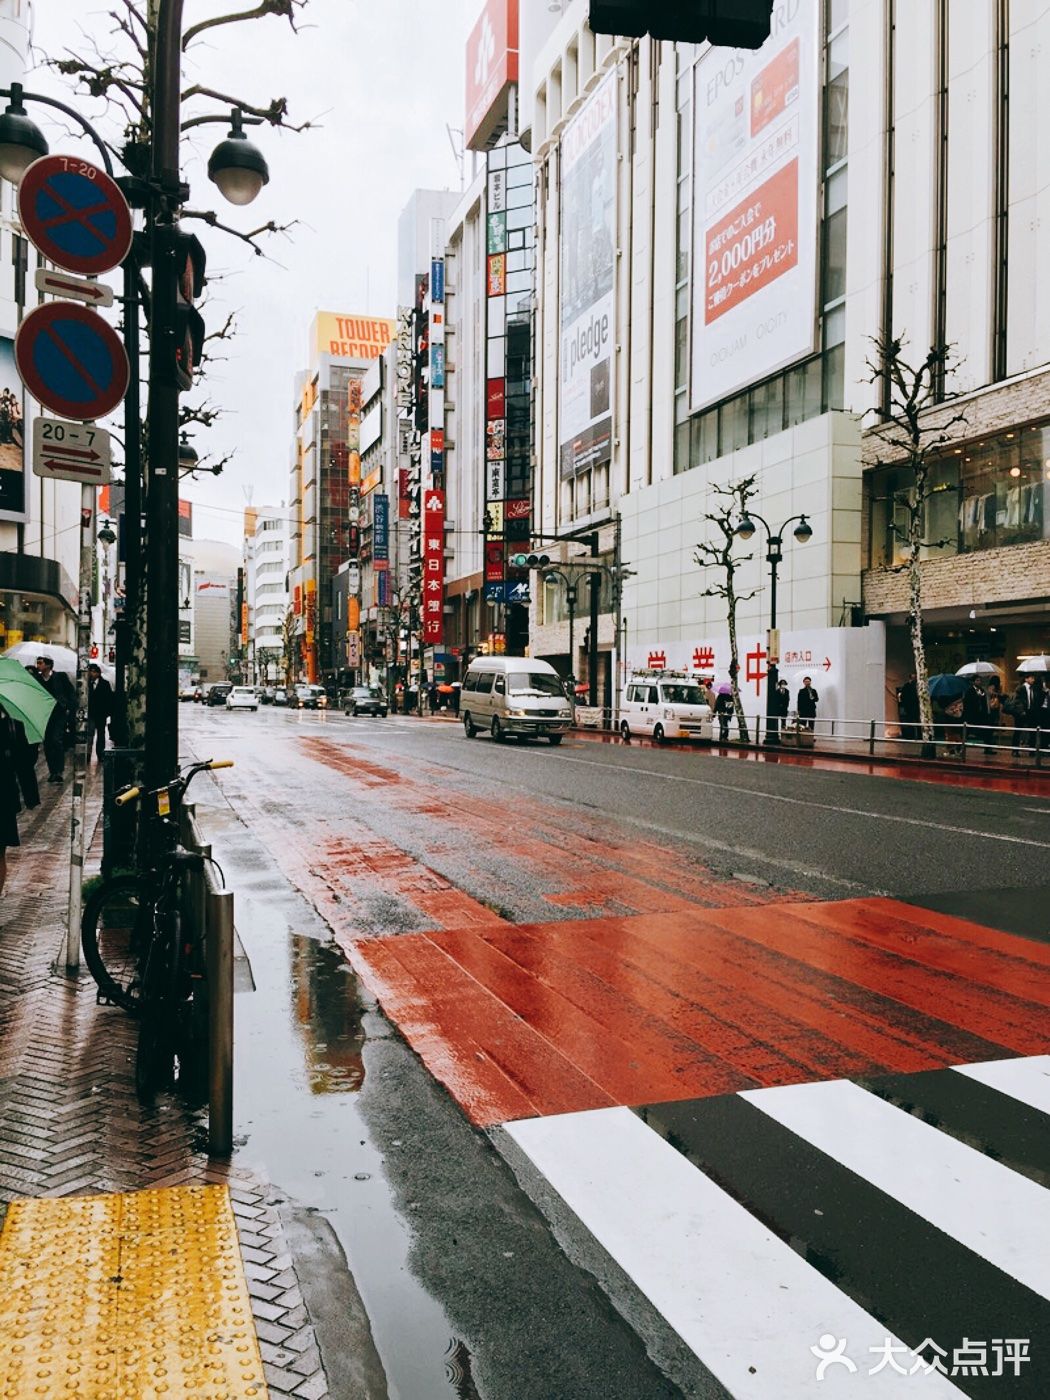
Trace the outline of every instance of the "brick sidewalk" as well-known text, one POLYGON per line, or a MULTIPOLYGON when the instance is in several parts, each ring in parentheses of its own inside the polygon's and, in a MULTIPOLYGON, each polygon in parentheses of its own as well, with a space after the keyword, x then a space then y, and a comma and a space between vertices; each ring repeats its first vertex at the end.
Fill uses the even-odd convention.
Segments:
MULTIPOLYGON (((68 1196, 186 1184, 227 1183, 231 1194, 267 1381, 273 1394, 307 1400, 326 1400, 328 1388, 316 1341, 269 1185, 234 1165, 209 1161, 202 1147, 207 1134, 204 1115, 172 1098, 143 1109, 134 1092, 135 1023, 124 1011, 98 1005, 89 972, 67 977, 63 966, 69 859, 69 789, 44 788, 41 807, 21 819, 22 847, 10 855, 7 887, 0 899, 0 1223, 7 1203, 19 1196, 68 1196)), ((89 805, 89 832, 97 816, 98 800, 89 805)))

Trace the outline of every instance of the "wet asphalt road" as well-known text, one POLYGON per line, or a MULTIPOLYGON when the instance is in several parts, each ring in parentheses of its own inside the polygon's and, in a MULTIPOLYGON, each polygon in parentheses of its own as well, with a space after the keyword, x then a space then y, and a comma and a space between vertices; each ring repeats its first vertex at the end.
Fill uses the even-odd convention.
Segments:
POLYGON ((384 721, 263 709, 253 715, 229 715, 215 710, 195 713, 194 733, 237 736, 238 750, 250 734, 262 771, 266 768, 265 750, 280 738, 312 734, 348 746, 411 776, 422 765, 441 769, 451 792, 496 791, 518 803, 534 797, 563 803, 563 827, 570 836, 576 819, 598 820, 691 850, 717 872, 748 875, 824 897, 874 892, 909 897, 983 889, 1028 891, 1045 882, 1050 852, 1050 800, 867 775, 862 770, 837 772, 721 758, 706 752, 636 743, 626 746, 569 739, 557 750, 542 744, 493 744, 486 736, 468 742, 457 725, 393 716, 384 721))
POLYGON ((568 740, 559 748, 466 740, 458 726, 396 717, 379 721, 269 710, 240 715, 183 706, 183 754, 233 758, 238 766, 195 788, 205 828, 237 894, 237 923, 258 989, 237 1001, 239 1157, 273 1181, 294 1237, 315 1263, 308 1292, 336 1396, 433 1400, 466 1395, 491 1400, 587 1400, 614 1395, 649 1400, 678 1394, 586 1272, 574 1268, 483 1133, 475 1131, 357 984, 331 934, 371 937, 425 925, 427 891, 419 870, 438 871, 472 906, 499 909, 518 921, 553 914, 542 893, 556 886, 562 855, 580 845, 601 854, 643 845, 671 870, 695 864, 721 879, 753 881, 824 897, 883 892, 946 905, 973 898, 1045 936, 1043 876, 1050 847, 1050 800, 730 760, 685 751, 568 740), (525 819, 538 813, 549 838, 549 862, 516 848, 525 819))

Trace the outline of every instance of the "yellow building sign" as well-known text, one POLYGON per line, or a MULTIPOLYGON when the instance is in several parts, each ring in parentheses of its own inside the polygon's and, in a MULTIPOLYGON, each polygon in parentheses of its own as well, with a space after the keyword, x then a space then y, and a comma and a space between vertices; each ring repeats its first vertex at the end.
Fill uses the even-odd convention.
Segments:
POLYGON ((395 338, 397 323, 393 320, 349 313, 345 315, 320 310, 315 316, 312 324, 310 342, 314 360, 323 353, 339 358, 371 360, 378 358, 395 338))

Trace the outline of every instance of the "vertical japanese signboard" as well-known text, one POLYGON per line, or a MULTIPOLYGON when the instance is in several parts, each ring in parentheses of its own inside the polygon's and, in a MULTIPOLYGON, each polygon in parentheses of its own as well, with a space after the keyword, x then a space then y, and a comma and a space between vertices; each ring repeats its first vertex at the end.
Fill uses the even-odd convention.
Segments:
POLYGON ((373 570, 379 572, 389 569, 389 497, 384 493, 374 493, 372 497, 373 525, 373 541, 372 548, 373 570))
POLYGON ((444 533, 445 499, 443 490, 431 489, 425 493, 423 514, 422 593, 423 639, 426 645, 440 644, 444 639, 443 613, 444 597, 444 533))
POLYGON ((566 130, 561 143, 560 340, 559 409, 560 477, 566 480, 611 459, 612 429, 613 353, 615 342, 615 214, 617 159, 616 144, 616 73, 605 79, 566 130))
POLYGON ((818 202, 819 5, 816 0, 796 0, 795 5, 775 6, 771 36, 758 51, 710 49, 695 67, 693 205, 691 407, 701 409, 811 353, 815 347, 818 202))

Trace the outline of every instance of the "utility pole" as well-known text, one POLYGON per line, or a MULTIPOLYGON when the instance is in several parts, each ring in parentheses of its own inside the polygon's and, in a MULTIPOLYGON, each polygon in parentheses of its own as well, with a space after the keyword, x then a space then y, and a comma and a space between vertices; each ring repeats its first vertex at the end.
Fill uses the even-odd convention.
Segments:
POLYGON ((178 280, 175 215, 180 195, 179 158, 181 37, 183 0, 153 0, 149 10, 155 26, 151 111, 152 122, 151 187, 147 208, 152 270, 150 333, 148 471, 147 510, 148 514, 146 696, 147 720, 145 751, 146 784, 155 789, 174 777, 178 759, 178 440, 177 317, 178 280))

